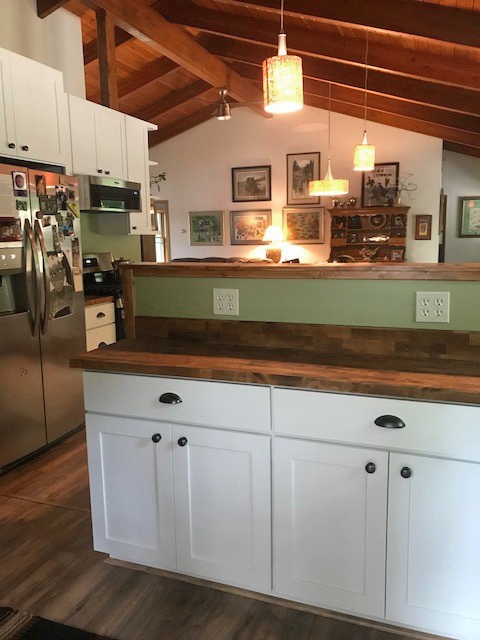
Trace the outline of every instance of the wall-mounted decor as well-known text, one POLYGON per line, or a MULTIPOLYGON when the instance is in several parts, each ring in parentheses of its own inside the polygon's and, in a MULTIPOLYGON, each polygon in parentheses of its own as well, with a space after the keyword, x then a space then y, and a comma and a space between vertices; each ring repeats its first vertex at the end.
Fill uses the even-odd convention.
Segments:
POLYGON ((394 206, 396 200, 398 188, 399 172, 399 162, 393 162, 391 163, 375 163, 374 170, 363 172, 362 187, 362 207, 394 206))
POLYGON ((459 198, 459 237, 473 237, 480 236, 480 196, 473 196, 459 198))
POLYGON ((288 242, 296 244, 319 244, 324 242, 324 209, 321 207, 297 208, 289 208, 285 207, 283 210, 283 230, 285 238, 288 242))
POLYGON ((242 167, 232 168, 232 202, 238 202, 261 201, 267 201, 271 200, 271 165, 264 166, 242 167))
POLYGON ((231 245, 252 245, 269 244, 262 241, 263 236, 267 228, 271 224, 272 210, 264 209, 266 210, 252 210, 230 211, 231 221, 231 245))
POLYGON ((199 211, 197 212, 189 212, 190 246, 220 246, 225 244, 224 237, 224 211, 199 211))
POLYGON ((309 196, 309 190, 308 185, 310 181, 319 180, 320 172, 320 152, 311 152, 309 153, 287 154, 287 205, 311 205, 320 203, 320 197, 309 196))
POLYGON ((431 240, 432 222, 432 215, 415 215, 415 240, 431 240))

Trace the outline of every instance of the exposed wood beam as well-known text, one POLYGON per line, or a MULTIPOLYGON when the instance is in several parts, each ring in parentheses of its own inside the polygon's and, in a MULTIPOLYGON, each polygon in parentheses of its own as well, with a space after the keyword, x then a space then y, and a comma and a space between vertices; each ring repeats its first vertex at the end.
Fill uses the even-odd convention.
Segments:
POLYGON ((149 134, 149 147, 152 147, 164 141, 182 133, 212 118, 212 105, 209 105, 191 115, 185 117, 170 125, 164 127, 160 126, 158 130, 149 134))
POLYGON ((37 0, 37 13, 38 17, 43 19, 58 9, 64 6, 69 0, 37 0))
POLYGON ((112 18, 107 12, 100 8, 96 12, 99 71, 101 105, 117 110, 119 106, 116 59, 115 32, 115 26, 112 18))
POLYGON ((462 154, 480 158, 480 148, 476 148, 465 145, 458 144, 447 141, 444 140, 443 149, 446 150, 462 154))
MULTIPOLYGON (((194 75, 215 87, 226 87, 230 95, 238 100, 255 102, 263 99, 262 93, 247 80, 238 75, 219 59, 207 51, 182 29, 168 22, 142 0, 134 2, 125 2, 121 0, 94 0, 96 6, 100 7, 114 15, 118 25, 135 37, 140 39, 187 70, 194 75)), ((268 116, 261 106, 254 108, 263 116, 268 116)))
MULTIPOLYGON (((369 66, 412 77, 429 79, 436 82, 480 89, 480 72, 479 65, 471 60, 436 55, 424 52, 419 55, 417 51, 404 48, 400 37, 392 38, 392 43, 387 46, 373 41, 369 43, 369 66)), ((190 3, 185 0, 157 0, 153 6, 158 11, 169 21, 184 26, 192 27, 210 33, 232 37, 247 42, 268 45, 275 44, 278 30, 278 21, 264 18, 257 18, 253 22, 250 17, 238 15, 233 18, 228 12, 198 7, 193 13, 190 3)), ((365 56, 365 41, 361 38, 348 37, 344 34, 340 37, 328 37, 326 33, 320 38, 317 30, 288 26, 288 39, 289 51, 301 55, 305 53, 357 65, 363 65, 365 56)))
MULTIPOLYGON (((286 13, 313 17, 338 22, 383 30, 390 33, 400 33, 460 44, 473 47, 479 47, 480 19, 480 12, 414 0, 398 0, 394 2, 382 0, 369 0, 360 4, 357 0, 324 0, 320 1, 304 0, 294 0, 295 12, 287 5, 286 13)), ((247 4, 255 6, 266 7, 278 10, 279 0, 228 0, 226 4, 247 4)))
POLYGON ((119 82, 118 92, 121 99, 152 82, 179 68, 179 65, 169 59, 164 57, 146 65, 123 80, 119 82))
MULTIPOLYGON (((179 106, 212 90, 211 86, 202 80, 199 80, 179 90, 170 92, 167 96, 153 103, 133 114, 136 117, 143 120, 150 121, 179 106)), ((210 110, 213 111, 213 105, 210 105, 210 110)))
MULTIPOLYGON (((417 103, 431 105, 461 113, 480 115, 480 92, 458 87, 445 86, 402 76, 395 76, 383 73, 374 69, 369 71, 368 80, 368 91, 383 95, 391 96, 417 103)), ((314 79, 319 78, 342 85, 355 87, 360 89, 364 87, 365 75, 361 67, 346 65, 340 62, 304 56, 303 61, 304 76, 314 79)), ((233 60, 248 62, 260 66, 265 54, 264 47, 251 44, 247 47, 234 41, 216 36, 202 37, 201 41, 207 49, 216 55, 233 60)))
MULTIPOLYGON (((86 65, 98 59, 98 47, 97 38, 88 43, 83 46, 84 64, 86 65)), ((133 36, 122 29, 118 27, 115 27, 115 46, 118 47, 127 42, 133 39, 133 36)))

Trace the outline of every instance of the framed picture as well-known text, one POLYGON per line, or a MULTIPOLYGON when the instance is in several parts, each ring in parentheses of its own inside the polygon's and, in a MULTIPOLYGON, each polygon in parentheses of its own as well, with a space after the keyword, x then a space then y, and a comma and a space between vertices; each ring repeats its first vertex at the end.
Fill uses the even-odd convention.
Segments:
POLYGON ((398 162, 392 163, 376 163, 372 171, 363 172, 362 187, 362 207, 394 206, 398 190, 399 166, 398 162))
POLYGON ((224 211, 200 211, 198 212, 189 212, 190 246, 220 246, 225 244, 224 237, 224 211))
POLYGON ((459 198, 459 237, 476 237, 480 236, 480 196, 473 196, 471 197, 467 197, 459 198))
POLYGON ((232 202, 238 202, 261 201, 267 201, 271 200, 271 165, 264 166, 244 167, 232 168, 232 202))
POLYGON ((320 197, 313 197, 309 196, 308 183, 313 180, 318 180, 320 173, 320 152, 311 152, 309 153, 287 154, 287 205, 311 205, 320 203, 320 197))
POLYGON ((391 253, 390 257, 391 261, 403 261, 404 257, 404 249, 391 249, 391 253))
POLYGON ((431 240, 432 222, 432 215, 415 215, 415 240, 431 240))
POLYGON ((271 223, 272 211, 267 209, 263 210, 230 211, 231 221, 231 245, 250 245, 267 244, 262 241, 263 236, 267 228, 271 223))
POLYGON ((320 207, 298 208, 289 208, 285 207, 283 210, 283 230, 286 241, 295 244, 320 244, 324 242, 324 208, 320 207))

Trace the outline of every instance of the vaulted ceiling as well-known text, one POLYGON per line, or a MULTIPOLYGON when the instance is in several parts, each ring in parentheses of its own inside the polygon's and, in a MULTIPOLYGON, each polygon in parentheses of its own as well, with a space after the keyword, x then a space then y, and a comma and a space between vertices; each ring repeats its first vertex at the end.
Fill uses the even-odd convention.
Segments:
MULTIPOLYGON (((303 58, 305 104, 328 109, 328 91, 331 84, 331 106, 334 111, 363 119, 366 37, 368 31, 368 120, 441 138, 445 148, 480 157, 480 0, 285 0, 285 28, 289 53, 295 53, 303 58)), ((280 21, 280 0, 37 0, 38 14, 43 17, 62 6, 81 16, 83 38, 87 97, 158 125, 158 131, 151 134, 150 144, 155 145, 212 117, 220 88, 226 87, 230 102, 249 103, 262 117, 261 60, 275 53, 280 21)))

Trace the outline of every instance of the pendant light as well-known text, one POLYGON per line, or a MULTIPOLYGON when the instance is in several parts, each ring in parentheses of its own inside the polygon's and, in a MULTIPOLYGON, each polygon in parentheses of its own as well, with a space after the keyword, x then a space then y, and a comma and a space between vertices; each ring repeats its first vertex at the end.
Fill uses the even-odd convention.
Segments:
POLYGON ((368 69, 368 30, 366 36, 365 70, 365 80, 364 103, 364 129, 362 143, 356 146, 354 152, 354 171, 370 171, 374 169, 375 161, 375 149, 374 145, 369 145, 367 139, 366 123, 367 119, 367 91, 368 69))
POLYGON ((217 105, 216 112, 216 119, 221 120, 229 120, 231 117, 230 105, 227 103, 226 98, 227 90, 224 88, 218 91, 220 97, 220 101, 217 105))
POLYGON ((287 54, 286 39, 283 23, 283 12, 284 0, 281 0, 281 28, 278 37, 278 55, 265 59, 262 64, 263 76, 264 110, 274 114, 295 112, 303 108, 303 88, 302 61, 299 56, 287 54))
POLYGON ((334 179, 331 170, 330 152, 331 108, 331 83, 329 83, 328 116, 328 153, 327 170, 324 180, 309 181, 309 196, 335 196, 344 195, 349 192, 349 181, 346 179, 334 179))

